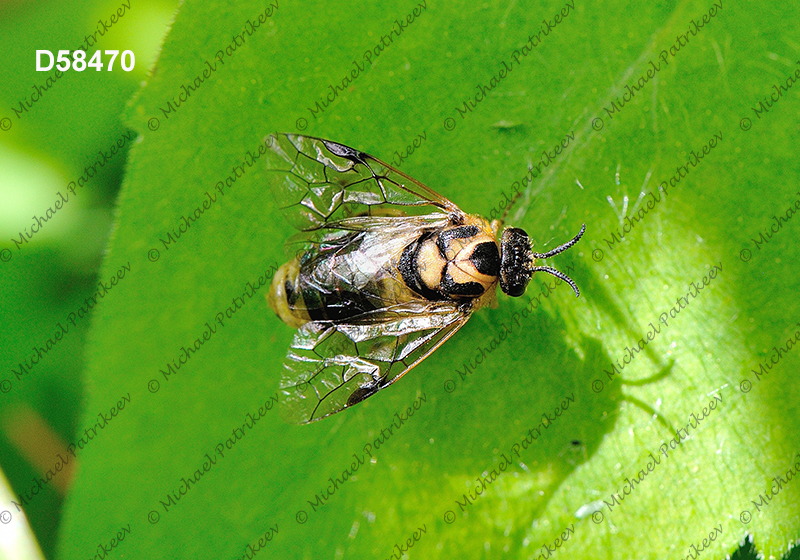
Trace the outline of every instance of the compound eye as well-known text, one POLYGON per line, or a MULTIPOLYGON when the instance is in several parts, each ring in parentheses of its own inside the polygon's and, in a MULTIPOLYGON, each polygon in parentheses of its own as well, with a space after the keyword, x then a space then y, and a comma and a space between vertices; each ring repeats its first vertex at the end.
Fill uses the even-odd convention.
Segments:
POLYGON ((512 297, 521 297, 525 292, 530 279, 530 275, 524 278, 519 278, 519 281, 504 282, 501 275, 501 290, 508 295, 512 297))

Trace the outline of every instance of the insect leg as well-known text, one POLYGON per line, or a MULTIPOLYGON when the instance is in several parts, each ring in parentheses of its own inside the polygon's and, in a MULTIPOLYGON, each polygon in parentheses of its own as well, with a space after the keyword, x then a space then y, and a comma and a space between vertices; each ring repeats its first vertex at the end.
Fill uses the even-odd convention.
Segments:
POLYGON ((511 200, 511 201, 505 209, 499 220, 499 225, 497 229, 499 231, 501 231, 508 215, 511 209, 519 199, 522 195, 522 191, 518 190, 514 195, 511 200))

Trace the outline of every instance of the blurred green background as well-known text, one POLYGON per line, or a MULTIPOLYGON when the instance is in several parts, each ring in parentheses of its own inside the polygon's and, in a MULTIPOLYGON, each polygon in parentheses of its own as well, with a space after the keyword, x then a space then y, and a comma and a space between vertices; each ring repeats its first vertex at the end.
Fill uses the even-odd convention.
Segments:
POLYGON ((712 2, 451 4, 400 2, 342 5, 279 3, 132 3, 96 46, 135 52, 135 70, 68 72, 20 117, 14 111, 50 73, 34 71, 36 49, 73 49, 124 4, 10 3, 0 5, 6 66, 0 94, 0 276, 3 296, 0 317, 0 466, 8 482, 0 493, 1 554, 21 559, 26 516, 45 558, 88 558, 123 531, 112 558, 240 558, 277 524, 279 529, 257 555, 291 558, 386 558, 423 524, 427 533, 407 554, 412 558, 537 558, 570 525, 575 533, 557 552, 566 557, 648 558, 685 557, 718 525, 722 535, 700 554, 705 558, 800 557, 789 550, 800 534, 800 487, 789 483, 758 513, 751 503, 791 468, 800 449, 796 349, 759 380, 753 373, 798 331, 797 222, 786 212, 798 199, 799 87, 788 87, 769 110, 757 116, 752 109, 799 69, 798 7, 771 3, 722 6, 695 35, 680 38, 716 4, 712 2), (579 301, 560 286, 465 380, 456 371, 538 295, 549 278, 535 277, 527 296, 477 313, 462 331, 401 382, 352 410, 311 426, 288 426, 271 410, 182 496, 177 491, 227 438, 274 395, 292 332, 273 317, 260 293, 238 310, 202 349, 168 379, 161 373, 266 269, 283 261, 287 227, 275 210, 258 162, 238 177, 234 171, 271 131, 303 132, 349 144, 390 162, 421 136, 425 139, 401 167, 466 210, 487 215, 542 155, 570 134, 569 147, 527 187, 509 222, 528 231, 538 250, 564 242, 586 222, 585 239, 551 264, 570 273, 583 291, 579 301), (464 512, 456 503, 567 395, 577 402, 464 512), (317 512, 309 504, 395 417, 423 395, 426 404, 317 512), (612 512, 604 503, 716 395, 724 402, 612 512), (604 373, 715 265, 723 270, 612 382, 604 373), (29 242, 19 248, 12 242, 125 133, 132 139, 29 242), (716 133, 723 140, 647 214, 647 198, 716 133), (231 175, 217 202, 171 245, 161 242, 231 175), (676 43, 681 46, 617 113, 605 111, 676 43), (70 330, 21 380, 12 372, 59 330, 59 322, 70 330), (87 317, 67 321, 119 269, 126 275, 87 317), (20 513, 15 507, 62 454, 69 462, 20 513), (641 219, 619 244, 606 242, 637 212, 641 219), (754 242, 780 215, 788 219, 767 244, 754 242), (324 111, 313 107, 360 67, 324 111), (68 448, 95 426, 92 440, 73 457, 68 448), (245 39, 235 40, 267 9, 272 15, 245 39), (489 92, 470 111, 456 110, 479 92, 479 83, 489 92), (123 402, 119 414, 98 430, 98 416, 123 402), (163 109, 190 85, 191 95, 173 111, 163 109), (561 9, 567 14, 552 30, 545 27, 561 9), (399 31, 383 49, 376 46, 394 29, 399 31), (418 14, 406 28, 397 25, 416 9, 418 14), (506 62, 512 72, 492 83, 506 62))
MULTIPOLYGON (((113 25, 109 17, 122 7, 121 2, 3 2, 0 6, 1 41, 5 63, 0 94, 3 124, 0 139, 0 246, 4 250, 0 278, 3 296, 0 311, 0 351, 4 381, 12 384, 10 390, 0 394, 0 464, 15 492, 30 494, 34 479, 41 476, 56 463, 55 449, 76 440, 83 424, 81 417, 86 405, 85 345, 90 319, 79 320, 59 345, 19 382, 11 371, 55 334, 53 326, 78 309, 97 288, 98 273, 113 225, 114 203, 123 178, 130 143, 72 195, 67 190, 68 182, 75 181, 98 159, 98 150, 107 150, 128 128, 121 118, 125 106, 150 73, 177 8, 176 2, 135 1, 113 25), (113 71, 68 72, 18 117, 21 101, 31 102, 35 83, 41 88, 53 72, 35 72, 35 50, 76 49, 90 34, 95 34, 97 49, 133 50, 137 58, 133 71, 123 72, 117 63, 113 71), (29 241, 18 249, 13 240, 34 223, 32 216, 43 216, 59 199, 59 192, 71 198, 29 241)), ((46 556, 53 558, 64 496, 70 485, 67 470, 32 499, 26 513, 46 556)), ((1 509, 11 511, 19 521, 16 507, 4 500, 1 509)))

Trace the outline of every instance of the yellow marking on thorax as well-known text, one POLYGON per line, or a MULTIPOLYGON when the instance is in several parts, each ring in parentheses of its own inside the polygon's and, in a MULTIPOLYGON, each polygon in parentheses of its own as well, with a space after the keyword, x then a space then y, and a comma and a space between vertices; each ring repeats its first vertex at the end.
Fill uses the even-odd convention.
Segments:
POLYGON ((429 289, 434 290, 438 288, 442 277, 442 271, 447 262, 441 257, 434 237, 423 242, 419 250, 416 263, 419 274, 422 281, 429 289))
POLYGON ((489 242, 497 244, 494 238, 482 232, 467 240, 457 240, 460 241, 469 241, 469 243, 462 243, 462 249, 450 265, 448 270, 454 281, 458 283, 473 282, 480 282, 486 290, 499 280, 497 276, 492 276, 480 273, 470 258, 476 246, 483 243, 489 242))
POLYGON ((478 227, 481 231, 478 235, 484 235, 494 239, 497 232, 492 229, 492 225, 484 218, 476 214, 467 214, 463 225, 473 225, 478 227))
MULTIPOLYGON (((497 306, 496 287, 499 281, 499 277, 488 276, 479 272, 471 261, 468 260, 468 255, 471 255, 471 251, 465 254, 467 262, 464 262, 465 259, 458 259, 455 264, 457 266, 451 266, 451 274, 456 280, 452 269, 460 269, 460 271, 467 271, 472 278, 471 281, 476 281, 480 283, 484 286, 485 292, 475 303, 473 308, 477 309, 484 306, 490 306, 493 308, 497 306)), ((493 242, 498 245, 498 250, 500 250, 499 244, 496 238, 499 230, 499 221, 495 220, 490 222, 481 216, 476 214, 468 214, 464 221, 464 225, 476 225, 481 231, 470 240, 477 244, 483 243, 489 241, 493 242)))
POLYGON ((459 238, 451 239, 445 251, 446 260, 451 261, 455 260, 460 253, 474 244, 475 237, 464 239, 459 238))
POLYGON ((456 283, 463 284, 469 282, 477 282, 482 284, 486 290, 497 281, 497 277, 485 275, 479 272, 471 261, 459 260, 449 264, 448 269, 449 274, 456 283))

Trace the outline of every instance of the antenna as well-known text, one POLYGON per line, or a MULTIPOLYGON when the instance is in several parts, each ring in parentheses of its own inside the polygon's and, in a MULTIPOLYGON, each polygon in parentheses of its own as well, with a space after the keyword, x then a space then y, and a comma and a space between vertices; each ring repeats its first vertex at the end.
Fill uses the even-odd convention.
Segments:
MULTIPOLYGON (((584 233, 586 228, 585 224, 583 224, 581 230, 574 238, 558 247, 546 253, 532 253, 532 257, 543 259, 549 258, 565 251, 578 242, 584 233)), ((552 267, 546 266, 537 266, 530 269, 531 273, 538 271, 546 272, 568 283, 573 289, 578 298, 580 293, 578 288, 574 281, 565 274, 552 267)))
POLYGON ((578 242, 584 233, 586 228, 584 223, 579 233, 571 240, 560 246, 546 253, 537 253, 533 252, 532 255, 536 258, 544 259, 549 258, 556 255, 561 253, 568 249, 578 242))

